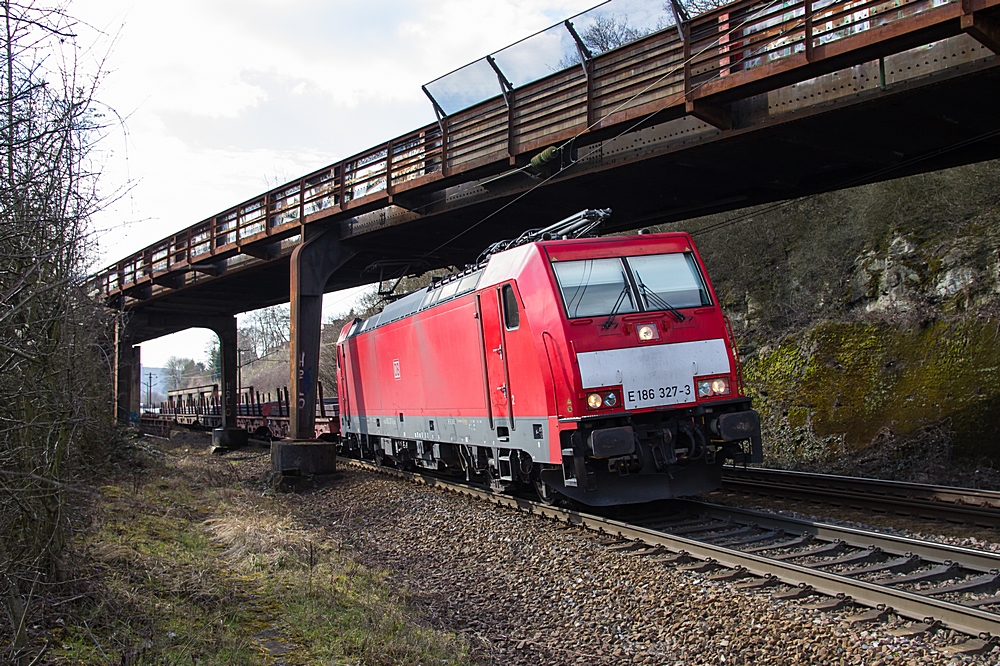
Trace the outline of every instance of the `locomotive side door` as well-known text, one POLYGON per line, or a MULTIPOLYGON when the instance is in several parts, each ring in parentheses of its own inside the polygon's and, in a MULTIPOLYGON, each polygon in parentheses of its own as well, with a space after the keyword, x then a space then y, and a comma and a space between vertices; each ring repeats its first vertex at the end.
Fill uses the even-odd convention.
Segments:
MULTIPOLYGON (((494 428, 503 427, 509 430, 514 428, 513 419, 512 389, 510 379, 510 361, 506 337, 507 331, 514 330, 519 327, 519 314, 511 283, 505 283, 496 287, 489 288, 479 293, 480 324, 484 343, 484 377, 489 397, 491 414, 494 428)), ((503 436, 501 431, 498 435, 503 436)))

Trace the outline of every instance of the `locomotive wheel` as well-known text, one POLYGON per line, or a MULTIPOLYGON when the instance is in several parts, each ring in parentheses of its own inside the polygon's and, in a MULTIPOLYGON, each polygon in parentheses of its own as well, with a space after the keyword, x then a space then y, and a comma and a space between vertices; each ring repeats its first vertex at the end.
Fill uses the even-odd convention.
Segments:
POLYGON ((374 450, 374 460, 376 465, 381 466, 385 465, 384 457, 384 453, 380 446, 374 450))
POLYGON ((533 480, 535 491, 541 503, 551 506, 555 504, 558 496, 551 486, 540 479, 536 477, 533 480))

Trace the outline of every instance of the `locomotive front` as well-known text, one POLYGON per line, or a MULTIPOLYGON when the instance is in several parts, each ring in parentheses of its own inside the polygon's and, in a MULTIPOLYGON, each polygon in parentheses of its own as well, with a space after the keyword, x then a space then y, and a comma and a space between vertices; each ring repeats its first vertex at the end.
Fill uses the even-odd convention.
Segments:
POLYGON ((557 403, 562 465, 542 468, 539 479, 550 489, 590 505, 639 502, 698 493, 720 487, 722 461, 762 462, 759 417, 742 391, 740 367, 730 330, 689 235, 673 233, 541 243, 549 263, 552 292, 559 297, 558 315, 564 342, 554 361, 574 370, 557 403))

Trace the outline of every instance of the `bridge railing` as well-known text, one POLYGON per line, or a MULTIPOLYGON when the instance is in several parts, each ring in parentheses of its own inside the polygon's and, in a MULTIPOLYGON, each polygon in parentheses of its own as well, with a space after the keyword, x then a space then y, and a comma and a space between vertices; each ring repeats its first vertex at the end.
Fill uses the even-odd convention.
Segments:
POLYGON ((459 183, 463 174, 486 167, 498 171, 527 161, 535 152, 598 129, 622 128, 654 112, 664 121, 686 114, 686 103, 740 90, 750 94, 789 84, 789 71, 801 81, 816 75, 815 62, 837 54, 840 68, 845 54, 858 53, 858 64, 872 59, 872 47, 908 34, 940 36, 959 32, 958 19, 965 13, 995 6, 1000 0, 739 0, 696 17, 681 26, 667 27, 518 87, 461 110, 440 117, 439 122, 418 129, 274 189, 197 224, 118 262, 96 276, 98 290, 106 296, 122 293, 142 298, 158 283, 169 286, 171 277, 241 253, 260 257, 261 246, 299 234, 302 225, 331 214, 364 212, 389 205, 396 195, 442 181, 459 183))

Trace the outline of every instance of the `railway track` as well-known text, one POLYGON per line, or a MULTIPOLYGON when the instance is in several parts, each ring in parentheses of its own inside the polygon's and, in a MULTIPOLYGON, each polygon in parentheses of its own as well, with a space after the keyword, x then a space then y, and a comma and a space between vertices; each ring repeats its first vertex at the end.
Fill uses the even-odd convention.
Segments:
POLYGON ((826 504, 963 524, 995 529, 1000 527, 1000 492, 951 487, 769 469, 747 468, 726 466, 723 473, 723 489, 753 494, 782 497, 791 499, 819 501, 826 504))
POLYGON ((748 589, 774 588, 775 599, 800 599, 809 607, 822 610, 858 611, 844 618, 851 623, 882 621, 894 614, 917 622, 909 627, 893 631, 898 635, 915 635, 946 627, 973 637, 951 650, 958 654, 982 654, 1000 645, 1000 554, 689 500, 667 501, 653 506, 617 508, 612 517, 551 506, 522 498, 497 494, 476 486, 375 465, 361 460, 343 459, 345 465, 367 469, 484 500, 594 531, 606 547, 686 568, 718 580, 742 580, 737 584, 748 589))

